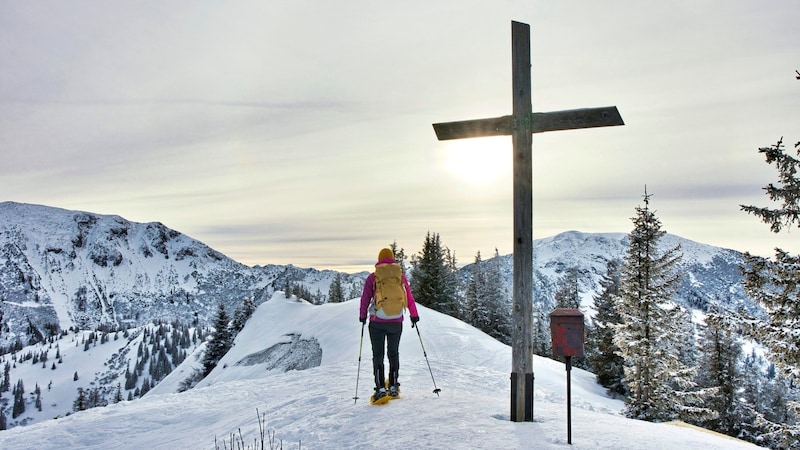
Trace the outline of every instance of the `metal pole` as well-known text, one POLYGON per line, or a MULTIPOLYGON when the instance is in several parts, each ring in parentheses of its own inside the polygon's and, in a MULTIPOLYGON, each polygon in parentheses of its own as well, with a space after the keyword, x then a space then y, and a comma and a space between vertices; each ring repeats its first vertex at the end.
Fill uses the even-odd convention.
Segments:
POLYGON ((568 442, 571 446, 572 443, 571 438, 571 356, 566 356, 567 385, 567 426, 568 442))
POLYGON ((358 369, 357 374, 356 391, 354 397, 354 404, 357 403, 358 398, 358 389, 360 374, 360 368, 362 356, 363 338, 364 334, 365 322, 362 322, 361 335, 359 350, 358 357, 358 369))
POLYGON ((431 376, 434 387, 433 393, 434 393, 438 396, 441 389, 437 388, 433 374, 431 368, 423 343, 419 329, 418 323, 417 326, 411 325, 416 328, 422 350, 431 376))

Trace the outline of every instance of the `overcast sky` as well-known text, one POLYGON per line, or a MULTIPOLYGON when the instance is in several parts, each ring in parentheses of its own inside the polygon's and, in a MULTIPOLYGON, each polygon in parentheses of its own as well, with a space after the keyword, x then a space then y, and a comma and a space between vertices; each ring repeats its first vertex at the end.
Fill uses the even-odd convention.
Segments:
POLYGON ((513 251, 511 138, 438 142, 430 124, 511 114, 511 20, 531 24, 533 109, 540 112, 616 104, 626 126, 536 134, 534 138, 534 237, 538 239, 564 231, 629 232, 645 186, 665 230, 696 241, 769 256, 776 245, 796 253, 796 234, 777 236, 755 218, 739 211, 739 204, 769 204, 761 188, 777 178, 757 150, 784 137, 789 148, 800 139, 800 83, 794 76, 800 65, 800 7, 796 1, 513 1, 415 0, 399 2, 278 0, 264 1, 0 1, 0 199, 117 215, 136 222, 160 221, 246 264, 283 264, 354 271, 370 269, 380 248, 395 241, 409 254, 419 252, 427 231, 436 232, 464 265, 479 251, 486 257, 513 251))

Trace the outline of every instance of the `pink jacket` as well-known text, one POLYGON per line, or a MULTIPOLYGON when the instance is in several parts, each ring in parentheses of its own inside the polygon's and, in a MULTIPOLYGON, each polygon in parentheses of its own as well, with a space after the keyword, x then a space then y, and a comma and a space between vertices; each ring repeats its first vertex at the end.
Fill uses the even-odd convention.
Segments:
MULTIPOLYGON (((369 307, 373 299, 375 291, 375 275, 374 272, 370 274, 365 282, 361 298, 359 318, 363 319, 367 317, 369 307)), ((411 317, 418 317, 418 313, 413 295, 410 288, 408 281, 403 274, 402 279, 406 293, 407 299, 407 308, 411 317)), ((396 319, 381 319, 372 314, 369 321, 380 322, 401 322, 405 319, 402 316, 396 319)), ((397 263, 393 258, 385 258, 378 261, 375 265, 397 263)))

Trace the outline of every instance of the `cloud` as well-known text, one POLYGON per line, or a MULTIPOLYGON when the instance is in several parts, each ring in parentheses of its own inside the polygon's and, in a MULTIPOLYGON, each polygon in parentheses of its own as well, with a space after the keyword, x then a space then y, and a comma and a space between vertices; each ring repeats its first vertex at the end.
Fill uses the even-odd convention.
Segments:
POLYGON ((766 242, 757 225, 729 233, 737 219, 738 203, 756 203, 774 174, 756 151, 796 129, 796 106, 794 1, 784 0, 763 5, 746 2, 599 3, 587 1, 565 3, 405 2, 402 8, 360 0, 343 4, 286 1, 201 2, 71 3, 45 0, 21 4, 0 3, 0 114, 1 181, 8 199, 119 215, 138 221, 162 221, 248 263, 305 263, 322 267, 373 258, 374 249, 394 240, 414 252, 428 231, 439 232, 446 244, 468 259, 478 250, 512 251, 511 181, 508 172, 485 184, 470 183, 484 173, 459 178, 447 169, 449 145, 435 140, 431 123, 510 114, 511 104, 510 19, 532 24, 533 106, 536 112, 617 104, 626 123, 625 127, 538 134, 534 138, 534 233, 537 238, 569 229, 624 232, 647 184, 665 221, 692 239, 708 236, 714 242, 766 242))

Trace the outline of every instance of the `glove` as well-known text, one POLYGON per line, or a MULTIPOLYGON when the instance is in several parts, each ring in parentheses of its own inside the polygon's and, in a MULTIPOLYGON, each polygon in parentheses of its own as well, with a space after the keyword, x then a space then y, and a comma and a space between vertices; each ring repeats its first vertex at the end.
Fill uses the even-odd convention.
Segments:
POLYGON ((411 316, 410 319, 412 323, 412 328, 414 328, 416 324, 419 320, 419 317, 417 316, 411 316))
POLYGON ((359 320, 362 324, 365 324, 366 320, 366 317, 360 317, 359 320))

